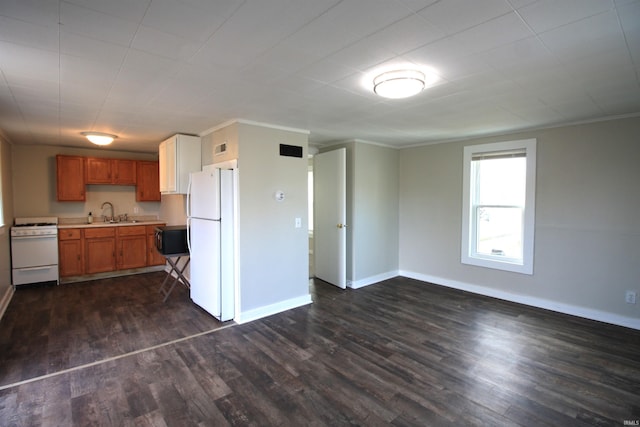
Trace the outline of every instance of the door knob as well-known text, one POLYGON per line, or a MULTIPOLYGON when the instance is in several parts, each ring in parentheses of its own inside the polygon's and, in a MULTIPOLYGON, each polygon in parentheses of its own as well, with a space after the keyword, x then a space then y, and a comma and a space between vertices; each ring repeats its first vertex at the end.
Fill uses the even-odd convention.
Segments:
POLYGON ((345 224, 339 223, 341 224, 337 224, 337 228, 342 229, 342 228, 346 228, 348 226, 345 224))

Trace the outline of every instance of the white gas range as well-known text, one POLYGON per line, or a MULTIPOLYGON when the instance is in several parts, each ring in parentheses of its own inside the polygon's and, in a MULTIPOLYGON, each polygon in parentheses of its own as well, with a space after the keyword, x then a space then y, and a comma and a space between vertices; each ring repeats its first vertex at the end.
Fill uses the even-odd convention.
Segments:
POLYGON ((14 286, 34 283, 59 281, 58 260, 58 244, 57 240, 58 230, 57 226, 58 222, 57 217, 29 217, 25 218, 15 218, 11 233, 12 282, 14 286))

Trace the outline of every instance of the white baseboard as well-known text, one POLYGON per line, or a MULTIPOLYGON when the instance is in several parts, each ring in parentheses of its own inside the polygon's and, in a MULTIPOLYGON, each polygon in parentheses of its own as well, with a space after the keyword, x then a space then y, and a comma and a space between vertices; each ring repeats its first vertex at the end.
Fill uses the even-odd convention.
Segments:
POLYGON ((348 281, 347 287, 352 289, 356 289, 390 279, 399 275, 398 269, 394 271, 391 271, 362 279, 355 281, 348 281))
POLYGON ((505 292, 486 287, 414 272, 401 270, 398 275, 443 286, 466 291, 473 293, 540 308, 593 320, 630 328, 640 330, 640 319, 623 316, 608 312, 557 302, 550 300, 505 292))
POLYGON ((13 286, 9 285, 6 290, 4 294, 0 299, 0 319, 2 318, 14 294, 15 290, 13 286))
POLYGON ((234 319, 236 323, 241 324, 246 323, 265 317, 291 309, 303 306, 312 303, 311 295, 306 295, 300 297, 294 298, 265 306, 260 307, 239 313, 234 319))

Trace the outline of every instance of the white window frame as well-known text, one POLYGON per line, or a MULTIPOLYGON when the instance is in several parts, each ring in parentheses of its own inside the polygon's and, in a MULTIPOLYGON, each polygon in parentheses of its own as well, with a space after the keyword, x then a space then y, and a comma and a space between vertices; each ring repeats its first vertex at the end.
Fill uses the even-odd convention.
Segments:
POLYGON ((534 253, 535 209, 536 155, 537 142, 535 138, 520 140, 464 146, 463 183, 462 241, 461 246, 461 263, 531 275, 533 274, 534 253), (476 254, 474 248, 475 240, 474 236, 475 228, 472 202, 471 173, 472 158, 482 154, 518 150, 524 150, 526 154, 526 175, 525 206, 523 216, 523 260, 507 259, 498 255, 494 256, 483 254, 476 254))

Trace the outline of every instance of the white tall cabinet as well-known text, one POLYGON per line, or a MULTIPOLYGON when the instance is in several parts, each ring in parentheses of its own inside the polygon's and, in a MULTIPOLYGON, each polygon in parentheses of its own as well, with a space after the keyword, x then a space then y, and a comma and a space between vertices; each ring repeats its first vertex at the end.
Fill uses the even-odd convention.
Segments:
POLYGON ((160 143, 159 148, 159 169, 160 192, 163 194, 186 194, 189 180, 189 173, 201 171, 201 141, 200 137, 177 134, 160 143))

